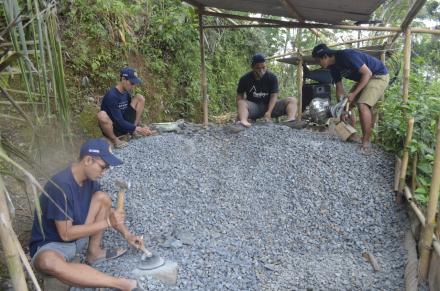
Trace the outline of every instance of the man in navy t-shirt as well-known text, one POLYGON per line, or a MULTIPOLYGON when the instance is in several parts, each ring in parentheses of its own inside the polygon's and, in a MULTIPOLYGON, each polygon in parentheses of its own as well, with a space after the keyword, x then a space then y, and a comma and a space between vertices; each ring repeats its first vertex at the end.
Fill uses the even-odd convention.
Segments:
POLYGON ((120 140, 119 137, 128 133, 132 134, 134 133, 146 136, 153 134, 148 127, 141 127, 140 123, 145 104, 145 100, 144 96, 137 94, 132 98, 130 91, 138 84, 142 81, 137 77, 137 73, 133 68, 127 67, 121 70, 119 83, 108 91, 103 98, 101 105, 101 110, 98 114, 98 119, 100 127, 104 135, 112 141, 116 148, 121 148, 126 146, 127 142, 120 140))
POLYGON ((104 174, 108 167, 122 164, 122 161, 115 157, 110 151, 110 146, 105 139, 92 139, 82 145, 79 160, 54 176, 44 187, 45 193, 40 196, 41 221, 35 213, 29 248, 33 266, 40 272, 50 275, 71 286, 92 287, 110 287, 125 290, 140 290, 135 280, 113 277, 100 272, 88 265, 71 262, 88 244, 87 261, 91 264, 117 257, 125 253, 126 249, 101 249, 101 241, 104 230, 114 228, 122 234, 129 244, 137 248, 143 245, 143 239, 132 234, 124 224, 125 214, 112 208, 112 202, 109 196, 101 190, 97 180, 104 174))
POLYGON ((299 129, 307 125, 303 122, 296 120, 297 106, 297 100, 293 97, 288 97, 281 100, 277 100, 279 91, 278 80, 275 74, 267 70, 266 66, 265 57, 261 54, 255 54, 252 58, 251 66, 252 70, 241 77, 238 84, 237 91, 237 107, 239 124, 246 127, 250 127, 249 119, 263 118, 267 121, 271 121, 271 117, 278 117, 283 115, 287 115, 287 120, 284 124, 290 127, 299 129))
MULTIPOLYGON (((312 50, 312 55, 319 63, 321 67, 330 69, 331 74, 336 86, 336 93, 338 97, 346 94, 342 82, 342 77, 355 81, 355 85, 347 95, 348 101, 352 104, 356 102, 359 110, 360 121, 363 133, 362 142, 362 148, 365 153, 369 153, 371 149, 370 137, 374 123, 372 109, 377 102, 383 95, 389 83, 389 77, 387 67, 379 60, 369 55, 352 49, 336 50, 329 49, 325 44, 319 44, 312 50)), ((354 125, 354 119, 351 119, 352 125, 354 125)))

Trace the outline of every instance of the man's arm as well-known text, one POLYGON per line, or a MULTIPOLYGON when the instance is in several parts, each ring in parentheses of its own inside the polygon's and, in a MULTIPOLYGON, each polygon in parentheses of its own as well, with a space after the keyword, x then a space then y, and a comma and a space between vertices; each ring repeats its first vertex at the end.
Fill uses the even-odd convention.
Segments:
POLYGON ((117 108, 113 108, 110 110, 112 115, 114 119, 116 124, 123 130, 125 130, 131 133, 132 133, 135 131, 136 127, 135 125, 127 121, 123 118, 122 112, 119 108, 115 107, 117 108))
MULTIPOLYGON (((123 212, 119 212, 111 208, 111 213, 108 219, 94 222, 93 223, 78 225, 73 225, 72 220, 55 220, 55 223, 58 233, 63 241, 70 241, 75 240, 93 235, 109 227, 117 229, 121 228, 121 225, 124 225, 124 221, 125 215, 123 212)), ((127 232, 124 233, 120 232, 125 236, 127 232)))
POLYGON ((359 72, 361 75, 360 81, 358 83, 355 90, 347 95, 349 102, 353 102, 354 99, 368 83, 372 76, 372 72, 371 71, 367 66, 368 65, 364 64, 360 67, 359 72))
POLYGON ((343 86, 342 81, 340 81, 336 83, 336 94, 337 100, 338 102, 341 96, 345 96, 345 90, 343 86))
POLYGON ((278 93, 273 93, 270 95, 270 99, 268 104, 268 108, 265 114, 265 119, 269 120, 271 119, 271 115, 274 108, 276 104, 277 100, 278 93))
POLYGON ((109 227, 109 226, 106 220, 98 221, 91 224, 77 225, 73 225, 71 220, 66 220, 62 221, 58 219, 55 223, 58 232, 60 236, 63 241, 70 241, 75 240, 93 235, 109 227))

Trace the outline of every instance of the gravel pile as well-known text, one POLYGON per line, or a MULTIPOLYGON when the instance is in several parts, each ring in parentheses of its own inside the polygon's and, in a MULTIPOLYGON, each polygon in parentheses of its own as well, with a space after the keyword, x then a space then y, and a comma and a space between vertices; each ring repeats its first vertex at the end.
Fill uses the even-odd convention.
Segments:
MULTIPOLYGON (((357 144, 344 142, 326 133, 293 130, 283 125, 269 124, 256 126, 238 133, 232 133, 225 127, 211 127, 208 131, 190 125, 179 134, 171 133, 130 141, 129 147, 114 152, 125 161, 124 165, 110 170, 102 182, 104 188, 115 199, 116 191, 113 181, 117 178, 130 179, 132 185, 126 196, 126 214, 128 227, 135 233, 143 234, 147 247, 161 256, 179 264, 179 276, 176 286, 168 286, 150 278, 142 278, 143 285, 152 290, 404 290, 403 278, 406 255, 403 245, 404 234, 408 227, 408 221, 404 207, 395 204, 392 190, 394 161, 392 156, 375 147, 372 156, 362 155, 357 144), (374 272, 371 265, 361 255, 366 252, 373 254, 379 263, 380 271, 374 272)), ((142 254, 130 249, 123 257, 100 264, 98 268, 113 275, 130 277, 142 254)), ((127 245, 116 232, 105 232, 104 241, 106 246, 127 245)))

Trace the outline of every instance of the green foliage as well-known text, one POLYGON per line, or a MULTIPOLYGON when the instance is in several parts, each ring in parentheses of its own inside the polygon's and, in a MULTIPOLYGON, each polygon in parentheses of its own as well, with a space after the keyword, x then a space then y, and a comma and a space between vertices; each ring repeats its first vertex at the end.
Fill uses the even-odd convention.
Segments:
POLYGON ((93 137, 98 137, 102 136, 102 134, 98 126, 97 117, 96 117, 99 110, 99 109, 94 106, 85 106, 84 108, 79 115, 79 124, 85 136, 92 138, 93 137))
MULTIPOLYGON (((416 178, 417 183, 416 198, 420 203, 426 203, 431 180, 435 146, 437 121, 439 120, 440 106, 440 81, 433 82, 425 79, 419 75, 415 74, 410 77, 410 93, 408 103, 404 105, 400 91, 401 84, 397 83, 387 90, 385 101, 383 105, 384 119, 379 126, 379 135, 381 138, 381 142, 385 149, 396 154, 400 154, 406 137, 407 121, 405 113, 407 117, 414 116, 415 119, 412 143, 409 145, 408 149, 411 156, 417 155, 418 158, 416 178)), ((418 65, 416 60, 414 66, 418 65)))
MULTIPOLYGON (((200 63, 198 17, 194 9, 178 0, 141 0, 137 1, 119 0, 97 0, 93 1, 79 0, 77 1, 62 1, 60 11, 64 34, 63 41, 70 78, 87 76, 91 80, 93 88, 92 95, 101 95, 118 80, 118 71, 122 66, 129 65, 137 68, 144 82, 136 89, 146 97, 146 114, 149 121, 165 121, 181 118, 201 122, 200 63)), ((235 91, 239 77, 250 69, 249 60, 253 53, 261 52, 269 56, 275 53, 285 40, 277 29, 267 28, 253 28, 236 30, 220 29, 205 29, 205 56, 208 84, 209 107, 210 115, 221 114, 235 110, 235 91)), ((205 24, 219 25, 230 24, 227 20, 210 18, 204 18, 205 24)), ((77 90, 76 100, 83 100, 81 92, 77 90)), ((276 71, 280 68, 274 65, 271 69, 276 71)))

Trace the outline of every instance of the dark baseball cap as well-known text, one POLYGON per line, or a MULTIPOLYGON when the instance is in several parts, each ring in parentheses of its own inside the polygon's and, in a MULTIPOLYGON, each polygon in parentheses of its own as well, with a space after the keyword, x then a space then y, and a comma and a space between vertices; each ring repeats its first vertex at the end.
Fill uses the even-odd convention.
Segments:
POLYGON ((258 63, 263 63, 267 60, 265 60, 265 56, 263 54, 259 53, 253 55, 251 61, 251 65, 253 66, 258 63))
POLYGON ((330 49, 329 49, 326 44, 319 44, 315 46, 312 51, 312 57, 316 58, 320 58, 325 55, 329 55, 333 53, 335 51, 330 49))
POLYGON ((80 152, 80 159, 82 159, 85 155, 98 157, 105 161, 109 166, 115 166, 123 164, 121 160, 112 154, 110 144, 106 140, 101 138, 102 139, 90 139, 85 142, 81 147, 80 152))
POLYGON ((120 77, 123 77, 131 82, 136 85, 142 82, 141 81, 139 78, 138 78, 136 70, 130 67, 126 67, 122 69, 120 73, 120 77))

